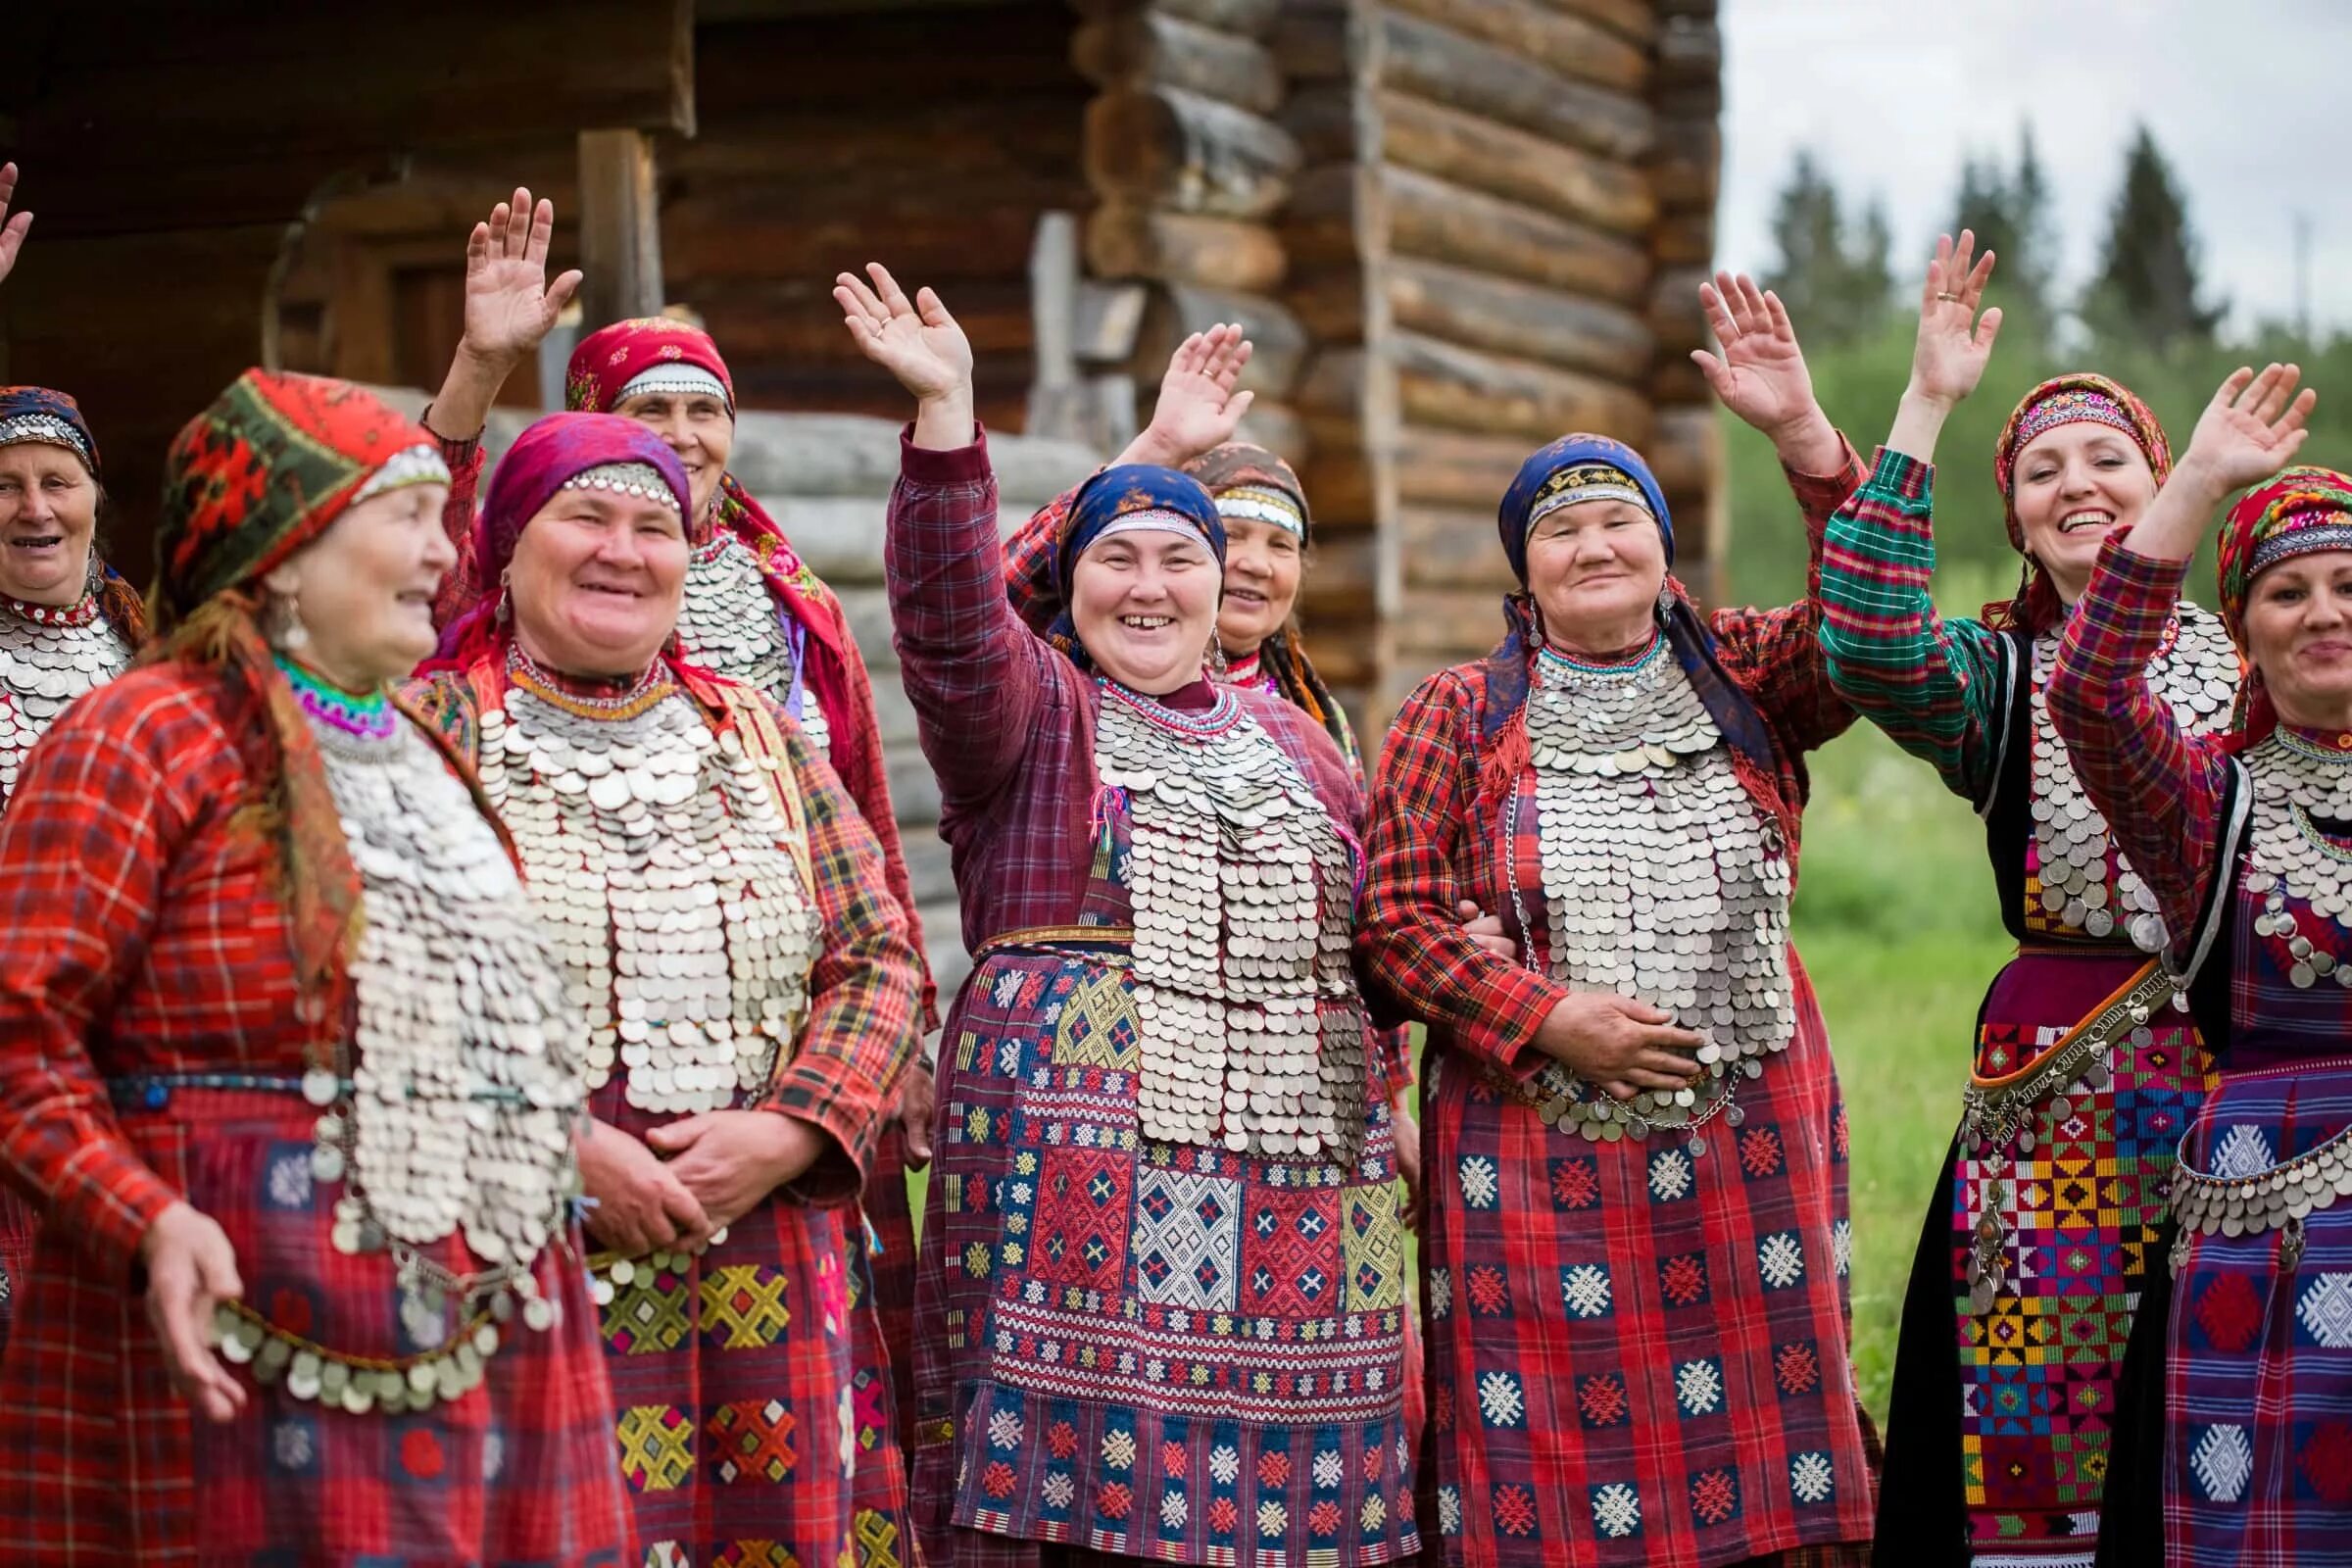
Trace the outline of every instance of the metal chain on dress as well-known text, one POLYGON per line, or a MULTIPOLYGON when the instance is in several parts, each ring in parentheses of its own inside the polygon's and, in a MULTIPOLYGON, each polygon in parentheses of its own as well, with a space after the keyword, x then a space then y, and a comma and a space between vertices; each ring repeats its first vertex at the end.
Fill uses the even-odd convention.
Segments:
POLYGON ((1095 760, 1102 788, 1125 791, 1131 810, 1129 888, 1135 927, 1133 965, 1140 1029, 1139 1124, 1147 1137, 1266 1155, 1348 1159, 1360 1144, 1364 1123, 1364 1018, 1349 960, 1354 880, 1349 853, 1325 808, 1290 759, 1228 690, 1203 712, 1175 710, 1105 681, 1095 739, 1095 760))
MULTIPOLYGON (((2043 690, 2055 662, 2060 632, 2055 630, 2038 635, 2033 645, 2030 811, 2038 863, 2039 911, 2048 924, 2104 940, 2121 926, 2136 949, 2149 955, 2164 951, 2166 933, 2156 897, 2116 849, 2106 820, 2087 797, 2048 712, 2043 690)), ((2164 647, 2146 667, 2151 687, 2184 730, 2195 735, 2226 728, 2238 681, 2238 657, 2219 617, 2183 601, 2164 647)))
POLYGON ((106 683, 128 667, 132 653, 102 614, 94 593, 71 607, 46 607, 0 599, 0 806, 13 794, 24 756, 67 705, 87 691, 106 683))
MULTIPOLYGON (((796 666, 792 642, 755 552, 723 524, 690 558, 677 632, 686 659, 760 691, 780 706, 789 706, 796 666)), ((798 721, 820 756, 829 750, 829 726, 811 691, 805 690, 798 721)))
POLYGON ((622 1065, 627 1102, 650 1111, 693 1112, 721 1108, 765 1085, 806 1016, 821 920, 787 840, 789 827, 761 768, 735 733, 715 734, 690 697, 660 674, 615 699, 584 699, 566 692, 516 652, 504 706, 481 713, 479 774, 484 791, 501 811, 528 869, 530 888, 569 976, 571 998, 589 1016, 588 1083, 597 1088, 622 1065))
MULTIPOLYGON (((1597 667, 1541 649, 1525 714, 1537 783, 1538 838, 1551 978, 1576 989, 1632 996, 1672 1011, 1678 1024, 1701 1034, 1699 1085, 1619 1101, 1557 1062, 1545 1062, 1527 1089, 1547 1123, 1601 1142, 1666 1129, 1688 1132, 1692 1152, 1706 1152, 1697 1129, 1719 1114, 1738 1126, 1737 1086, 1761 1074, 1764 1056, 1786 1049, 1794 1028, 1793 993, 1786 965, 1790 871, 1778 826, 1757 809, 1736 776, 1728 748, 1695 689, 1660 635, 1640 658, 1597 667)), ((1506 832, 1516 846, 1518 794, 1514 790, 1506 832)), ((1514 876, 1512 893, 1523 931, 1531 929, 1514 876)))

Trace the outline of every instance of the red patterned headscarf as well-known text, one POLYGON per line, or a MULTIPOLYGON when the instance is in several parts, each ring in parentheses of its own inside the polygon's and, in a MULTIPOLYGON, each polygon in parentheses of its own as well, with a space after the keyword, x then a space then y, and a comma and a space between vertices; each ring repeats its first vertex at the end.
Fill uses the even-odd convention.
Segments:
POLYGON ((577 345, 567 365, 564 407, 571 412, 611 413, 626 397, 646 390, 695 390, 700 383, 689 373, 666 385, 658 372, 673 368, 686 372, 699 371, 715 382, 731 416, 735 409, 731 376, 710 336, 697 327, 664 318, 643 318, 614 322, 589 335, 577 345))
MULTIPOLYGON (((2048 379, 2028 393, 2016 407, 1997 440, 1993 466, 1995 481, 2003 499, 2005 523, 2014 549, 2026 556, 2028 543, 2013 501, 2016 461, 2026 446, 2047 430, 2075 421, 2105 424, 2127 435, 2143 454, 2160 488, 2171 470, 2172 453, 2162 427, 2146 405, 2127 388, 2109 378, 2088 372, 2075 372, 2048 379)), ((2046 575, 2028 555, 2019 590, 2014 600, 1985 606, 1985 623, 2037 631, 2063 622, 2065 607, 2046 575)))
MULTIPOLYGON (((2217 570, 2220 614, 2240 652, 2250 657, 2245 631, 2245 609, 2252 584, 2266 568, 2294 557, 2325 551, 2352 550, 2352 475, 2315 466, 2288 466, 2273 480, 2248 492, 2229 511, 2219 537, 2217 570)), ((2240 745, 2257 741, 2276 725, 2276 714, 2256 665, 2241 685, 2234 727, 2240 745)))
POLYGON ((260 578, 320 536, 358 500, 403 485, 450 480, 436 445, 424 429, 348 382, 254 369, 244 373, 178 433, 167 456, 159 574, 149 602, 158 640, 147 657, 216 667, 224 679, 228 733, 242 753, 251 794, 232 820, 270 846, 295 965, 298 1015, 315 1030, 315 1063, 335 1066, 348 992, 348 962, 361 921, 360 886, 313 733, 260 628, 260 578))

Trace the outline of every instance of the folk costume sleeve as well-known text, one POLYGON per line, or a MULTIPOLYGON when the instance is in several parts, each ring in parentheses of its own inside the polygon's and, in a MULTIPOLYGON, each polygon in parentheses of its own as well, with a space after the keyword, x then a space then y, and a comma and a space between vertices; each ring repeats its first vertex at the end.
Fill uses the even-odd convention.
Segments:
POLYGON ((1539 1025, 1569 993, 1556 983, 1481 948, 1461 928, 1455 906, 1472 888, 1465 871, 1478 854, 1473 813, 1479 775, 1478 757, 1465 738, 1474 728, 1466 685, 1456 672, 1443 671, 1424 682, 1403 705, 1390 732, 1372 791, 1366 847, 1366 880, 1357 938, 1360 966, 1372 982, 1393 996, 1408 1014, 1447 1030, 1451 1045, 1517 1074, 1532 1074, 1541 1063, 1532 1044, 1539 1025))
POLYGON ((148 1227, 179 1195, 135 1152, 120 1129, 101 1074, 84 1044, 107 1020, 118 991, 142 964, 172 857, 172 770, 130 736, 93 722, 87 703, 53 727, 33 754, 0 827, 0 922, 10 934, 10 958, 0 969, 0 1160, 14 1184, 34 1199, 50 1224, 115 1277, 127 1279, 148 1227))
POLYGON ((1068 513, 1079 491, 1074 486, 1041 508, 1004 542, 1006 584, 1010 603, 1025 624, 1041 631, 1053 622, 1061 610, 1055 567, 1058 541, 1068 513))
POLYGON ((1829 523, 1823 558, 1821 640, 1831 678, 1849 703, 1904 750, 1934 765, 1949 790, 1971 801, 1984 801, 1997 763, 1998 634, 1973 618, 1942 619, 1929 593, 1935 565, 1932 518, 1934 467, 1883 447, 1871 476, 1829 523))
POLYGON ((879 843, 838 777, 798 727, 780 723, 806 812, 814 895, 822 923, 821 949, 808 980, 811 1008, 796 1050, 779 1065, 769 1090, 753 1107, 784 1112, 822 1128, 840 1147, 791 1186, 794 1194, 813 1202, 848 1201, 860 1192, 873 1148, 895 1105, 899 1083, 916 1050, 919 963, 903 908, 887 887, 879 843))
POLYGON ((445 626, 473 606, 481 596, 475 569, 475 527, 478 492, 486 462, 479 435, 464 441, 436 438, 452 478, 443 513, 443 529, 457 553, 457 559, 443 579, 434 602, 434 626, 445 626))
POLYGON ((2168 636, 2187 564, 2139 557, 2112 536, 2102 546, 2092 583, 2069 623, 2044 689, 2048 710, 2087 797, 2107 820, 2125 857, 2157 896, 2177 950, 2196 931, 2213 876, 2230 763, 2220 747, 2185 736, 2169 704, 2155 694, 2145 671, 2168 636))
POLYGON ((1836 472, 1814 476, 1785 466, 1784 472, 1802 513, 1808 544, 1807 597, 1794 604, 1770 610, 1735 609, 1716 612, 1709 619, 1726 671, 1751 698, 1791 755, 1800 755, 1826 744, 1851 726, 1855 712, 1834 686, 1821 648, 1823 550, 1829 520, 1864 481, 1864 471, 1857 452, 1840 436, 1841 461, 1836 472))
POLYGON ((922 748, 942 787, 943 814, 973 809, 1007 786, 1027 750, 1053 679, 1051 664, 1058 656, 1024 625, 1006 599, 1004 555, 997 535, 998 491, 982 432, 969 447, 945 452, 913 446, 910 424, 902 436, 902 474, 890 502, 885 557, 888 593, 904 681, 917 717, 922 748))

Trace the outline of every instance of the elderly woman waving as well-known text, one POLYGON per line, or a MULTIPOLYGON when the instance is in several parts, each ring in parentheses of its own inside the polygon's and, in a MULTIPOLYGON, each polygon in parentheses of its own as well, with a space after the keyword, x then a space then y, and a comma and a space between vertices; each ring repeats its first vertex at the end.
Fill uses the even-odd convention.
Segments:
MULTIPOLYGON (((1635 451, 1600 436, 1569 435, 1530 457, 1499 508, 1501 545, 1521 584, 1494 654, 1430 677, 1399 711, 1374 786, 1360 956, 1430 1028, 1423 1106, 1428 1347, 1437 1519, 1448 1563, 1718 1565, 1868 1539, 1873 1478, 1846 1359, 1845 1130, 1824 1029, 1787 935, 1807 753, 1851 719, 1829 688, 1814 642, 1815 605, 1699 614, 1671 575, 1674 531, 1658 486, 1635 451), (1516 965, 1477 947, 1454 923, 1461 899, 1509 914, 1526 958, 1516 965)), ((1727 274, 1705 293, 1724 355, 1701 363, 1729 406, 1774 438, 1814 536, 1861 476, 1858 461, 1822 413, 1779 301, 1727 274)))

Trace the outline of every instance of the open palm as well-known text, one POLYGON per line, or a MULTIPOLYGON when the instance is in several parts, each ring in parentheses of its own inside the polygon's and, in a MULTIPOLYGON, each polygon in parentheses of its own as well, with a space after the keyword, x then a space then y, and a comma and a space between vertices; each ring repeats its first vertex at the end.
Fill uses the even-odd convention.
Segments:
POLYGON ((1152 432, 1173 456, 1170 466, 1177 466, 1234 438, 1239 423, 1253 400, 1253 393, 1233 390, 1254 349, 1238 323, 1226 323, 1188 337, 1172 355, 1152 419, 1152 432))
POLYGON ((2003 315, 1997 307, 1978 313, 1996 259, 1991 250, 1975 259, 1973 231, 1964 229, 1956 243, 1947 235, 1941 236, 1923 284, 1921 311, 1910 384, 1913 391, 1941 404, 1955 404, 1974 391, 1985 368, 2003 315))
POLYGON ((926 402, 948 397, 970 386, 974 353, 964 333, 930 287, 923 287, 911 301, 884 266, 872 262, 867 269, 872 285, 849 272, 838 274, 834 297, 845 313, 845 323, 864 355, 892 372, 909 393, 926 402))
POLYGON ((511 201, 497 205, 486 222, 477 223, 468 239, 464 303, 464 343, 488 361, 514 361, 536 351, 579 286, 583 275, 577 270, 566 271, 550 284, 545 272, 555 220, 552 202, 540 199, 534 208, 529 189, 517 187, 511 201))
POLYGON ((1698 349, 1691 356, 1724 405, 1752 427, 1768 433, 1786 428, 1810 415, 1816 404, 1809 372, 1788 315, 1777 295, 1761 289, 1748 275, 1726 272, 1700 287, 1700 296, 1721 350, 1720 356, 1698 349))
POLYGON ((2198 421, 2182 464, 2202 470, 2225 492, 2266 480, 2287 465, 2307 437, 2306 421, 2318 395, 2310 388, 2298 394, 2299 367, 2273 363, 2258 374, 2243 367, 2227 378, 2198 421))
POLYGON ((0 165, 0 281, 4 281, 12 270, 32 221, 33 215, 27 211, 10 218, 9 211, 18 177, 18 166, 11 162, 0 165))

